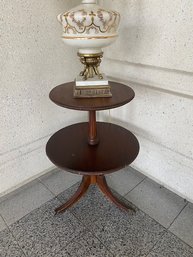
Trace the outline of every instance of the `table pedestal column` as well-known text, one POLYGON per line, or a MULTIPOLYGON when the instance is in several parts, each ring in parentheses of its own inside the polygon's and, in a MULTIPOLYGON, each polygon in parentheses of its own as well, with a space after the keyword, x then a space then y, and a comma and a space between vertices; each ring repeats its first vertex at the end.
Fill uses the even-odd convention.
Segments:
POLYGON ((89 145, 93 145, 93 146, 98 144, 99 143, 99 139, 97 135, 97 131, 96 116, 96 111, 89 111, 89 132, 88 141, 89 145))

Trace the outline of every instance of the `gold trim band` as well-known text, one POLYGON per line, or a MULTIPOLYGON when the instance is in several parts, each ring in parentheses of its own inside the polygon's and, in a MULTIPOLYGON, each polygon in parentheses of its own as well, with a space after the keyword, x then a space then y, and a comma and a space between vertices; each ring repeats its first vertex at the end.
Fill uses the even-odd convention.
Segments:
POLYGON ((105 36, 101 37, 72 37, 62 36, 63 39, 69 39, 76 40, 74 39, 82 40, 86 40, 101 39, 105 39, 119 37, 116 35, 114 36, 107 36, 103 37, 105 36))
POLYGON ((102 57, 103 56, 103 52, 97 53, 92 53, 90 54, 80 53, 78 51, 77 55, 80 57, 89 57, 87 58, 94 57, 102 57))

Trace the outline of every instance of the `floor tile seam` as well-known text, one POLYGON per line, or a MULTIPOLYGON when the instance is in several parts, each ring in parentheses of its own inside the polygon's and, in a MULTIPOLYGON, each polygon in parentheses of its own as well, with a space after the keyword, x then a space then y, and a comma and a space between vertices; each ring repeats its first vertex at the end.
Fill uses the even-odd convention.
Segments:
POLYGON ((78 218, 74 212, 70 211, 71 214, 78 220, 79 220, 80 223, 84 226, 86 230, 92 234, 97 240, 99 240, 100 243, 104 246, 107 251, 111 253, 113 257, 116 257, 108 248, 100 239, 100 238, 97 237, 94 233, 93 229, 88 226, 87 228, 87 225, 78 218))
MULTIPOLYGON (((65 191, 69 190, 75 186, 77 184, 81 185, 80 184, 81 181, 77 182, 74 183, 74 184, 67 188, 65 190, 58 194, 56 196, 60 202, 63 203, 61 202, 63 201, 59 200, 59 196, 65 192, 65 191)), ((79 188, 77 188, 74 193, 71 193, 73 194, 69 197, 73 196, 73 195, 77 190, 79 188)), ((69 200, 65 198, 64 198, 64 200, 69 200)))
MULTIPOLYGON (((192 248, 192 246, 191 246, 185 242, 173 233, 170 231, 169 232, 173 234, 181 241, 187 245, 192 248)), ((100 239, 95 236, 105 247, 109 252, 113 255, 114 254, 110 252, 112 251, 109 251, 110 250, 106 247, 107 246, 103 244, 100 240, 100 239)), ((93 234, 92 230, 91 230, 88 228, 87 227, 88 226, 84 226, 86 225, 84 223, 80 221, 82 225, 83 223, 84 227, 86 227, 87 229, 88 230, 93 234)), ((76 216, 77 215, 74 215, 75 214, 71 212, 74 216, 79 220, 76 216)), ((155 221, 158 223, 160 222, 155 221)), ((147 215, 149 216, 148 213, 147 215)), ((161 223, 160 225, 162 226, 161 223)), ((13 236, 12 232, 11 233, 13 236)), ((16 241, 15 237, 14 238, 16 241)), ((72 240, 74 240, 73 238, 72 240)), ((9 226, 8 227, 9 229, 9 226)))
POLYGON ((92 235, 101 243, 110 254, 114 257, 116 257, 116 255, 108 248, 109 247, 105 245, 100 239, 100 238, 95 235, 93 231, 91 231, 92 235))
POLYGON ((176 237, 181 241, 192 249, 193 249, 193 246, 189 244, 182 239, 172 231, 170 229, 172 225, 182 212, 186 207, 188 205, 188 201, 186 204, 179 214, 176 218, 172 223, 168 229, 167 229, 169 233, 170 233, 176 237))
POLYGON ((77 182, 76 182, 72 185, 69 187, 65 189, 60 193, 55 194, 49 187, 50 186, 48 186, 39 178, 38 177, 39 182, 45 187, 47 188, 45 189, 47 189, 56 197, 57 197, 61 194, 65 192, 65 191, 71 189, 75 184, 76 186, 76 184, 81 182, 81 180, 77 182))
MULTIPOLYGON (((148 255, 149 254, 150 254, 155 245, 156 245, 163 236, 164 233, 165 235, 166 231, 163 231, 162 233, 158 238, 155 243, 150 250, 144 257, 147 257, 148 255)), ((110 253, 115 257, 117 257, 117 253, 115 256, 108 248, 108 247, 103 244, 110 253)), ((101 242, 99 238, 95 235, 96 238, 101 242)))
MULTIPOLYGON (((56 253, 56 254, 63 250, 64 249, 71 243, 77 239, 78 239, 81 233, 86 232, 90 232, 92 235, 94 237, 100 242, 110 254, 114 257, 116 257, 107 247, 103 242, 101 242, 101 241, 93 232, 90 228, 86 227, 84 223, 80 221, 74 214, 74 213, 71 212, 71 214, 75 216, 76 219, 78 219, 84 227, 83 231, 80 232, 79 235, 78 235, 71 240, 69 241, 71 242, 69 242, 56 253)), ((71 256, 69 257, 73 257, 69 251, 66 252, 71 256)))
MULTIPOLYGON (((80 182, 77 182, 73 184, 73 185, 68 188, 67 188, 62 192, 58 194, 56 194, 46 185, 39 179, 40 183, 45 187, 52 193, 53 197, 53 198, 47 201, 48 202, 53 199, 56 198, 62 205, 63 201, 60 200, 59 195, 70 189, 75 185, 78 183, 80 182)), ((63 200, 67 201, 67 199, 65 199, 63 200)))
MULTIPOLYGON (((69 190, 73 187, 78 183, 80 182, 77 182, 71 186, 70 187, 66 189, 62 192, 56 195, 57 200, 62 204, 63 204, 69 200, 73 195, 76 191, 67 199, 65 197, 62 201, 59 196, 65 192, 65 191, 69 190)), ((80 198, 76 204, 75 202, 75 206, 80 200, 81 200, 80 198)), ((70 207, 68 208, 72 208, 74 205, 70 207)), ((68 210, 69 212, 69 209, 68 210)))
MULTIPOLYGON (((100 241, 103 246, 105 246, 106 249, 115 257, 117 256, 113 254, 108 247, 109 246, 107 246, 101 241, 99 237, 97 237, 92 229, 93 228, 88 227, 77 217, 75 213, 70 211, 75 217, 76 218, 82 223, 80 224, 83 224, 94 236, 95 237, 100 241)), ((138 210, 142 211, 144 213, 153 220, 155 220, 153 221, 157 223, 165 230, 162 232, 162 236, 161 234, 158 239, 159 241, 161 237, 162 239, 163 234, 165 234, 167 232, 167 228, 166 228, 161 224, 154 219, 149 215, 140 209, 138 207, 138 210)), ((128 224, 130 222, 125 218, 123 217, 126 222, 127 220, 128 224)), ((157 240, 156 242, 152 248, 153 250, 153 248, 158 242, 157 240)), ((150 253, 149 251, 148 255, 150 253)))
MULTIPOLYGON (((26 256, 23 250, 18 241, 14 235, 10 227, 19 221, 20 219, 16 221, 10 225, 7 225, 7 227, 9 231, 13 237, 15 241, 16 241, 18 246, 22 251, 22 253, 23 253, 25 257, 29 257, 27 256, 26 256)), ((33 210, 29 213, 22 217, 21 219, 28 215, 35 210, 39 208, 51 200, 56 199, 58 200, 57 197, 53 197, 55 198, 49 200, 40 206, 33 210)), ((66 244, 66 246, 62 247, 60 250, 56 252, 56 254, 58 253, 74 240, 75 240, 75 238, 79 237, 77 236, 73 238, 66 244)), ((84 225, 83 228, 83 229, 79 234, 87 229, 84 225)), ((71 256, 69 257, 73 257, 72 255, 68 253, 71 256)), ((70 211, 69 212, 72 214, 70 211)))
POLYGON ((43 203, 39 206, 35 208, 28 213, 27 213, 23 216, 17 220, 10 224, 7 224, 7 225, 10 230, 10 227, 14 225, 14 224, 18 222, 22 219, 26 217, 28 215, 29 215, 34 211, 40 208, 44 205, 48 203, 50 201, 54 200, 54 199, 59 200, 55 197, 52 197, 54 198, 50 199, 47 201, 43 203))
POLYGON ((79 218, 74 212, 75 211, 71 211, 69 210, 70 213, 83 225, 84 228, 85 226, 85 229, 92 233, 92 231, 89 226, 87 228, 87 225, 80 219, 79 218))
POLYGON ((53 195, 53 199, 54 198, 58 196, 53 192, 52 191, 49 187, 42 182, 40 178, 38 178, 39 182, 48 190, 49 190, 49 192, 53 195))
MULTIPOLYGON (((116 192, 116 193, 122 197, 127 201, 133 205, 136 209, 136 213, 138 211, 144 212, 143 213, 149 217, 155 222, 157 223, 166 230, 169 228, 166 227, 158 221, 156 220, 143 210, 141 209, 132 202, 131 202, 126 198, 124 197, 126 196, 121 196, 120 194, 116 192)), ((128 223, 129 221, 123 217, 128 223)))
POLYGON ((6 227, 2 230, 0 231, 4 231, 3 230, 8 228, 8 225, 4 218, 2 214, 0 212, 0 219, 1 217, 6 227))
MULTIPOLYGON (((166 229, 167 230, 163 232, 163 234, 159 240, 163 239, 164 235, 167 233, 169 233, 173 235, 174 236, 183 243, 187 246, 191 248, 193 251, 193 246, 191 246, 186 242, 180 238, 172 232, 170 230, 166 229)), ((148 254, 152 253, 151 252, 158 242, 156 242, 156 243, 149 253, 148 254)), ((149 255, 145 256, 146 257, 149 255)))
POLYGON ((162 224, 149 214, 145 211, 141 209, 137 206, 136 205, 135 203, 131 202, 126 198, 125 197, 127 195, 125 195, 121 197, 124 197, 125 200, 129 202, 134 205, 135 208, 143 212, 144 213, 160 225, 164 228, 168 230, 170 229, 168 228, 170 228, 173 223, 181 213, 187 205, 188 203, 188 201, 179 213, 175 218, 173 222, 172 223, 171 225, 170 223, 170 225, 166 227, 166 226, 162 224))
MULTIPOLYGON (((0 204, 1 204, 7 201, 13 197, 11 196, 14 196, 18 194, 18 193, 22 193, 22 191, 27 190, 31 188, 38 183, 41 182, 40 177, 38 177, 34 179, 19 187, 15 189, 9 193, 0 197, 0 204)), ((45 187, 44 183, 43 186, 45 187)))
POLYGON ((186 203, 181 210, 176 216, 171 223, 168 228, 169 232, 172 225, 173 225, 176 220, 180 215, 186 207, 188 204, 188 202, 186 202, 186 203))
POLYGON ((142 179, 143 180, 139 182, 136 186, 131 189, 126 193, 123 195, 124 197, 130 193, 135 189, 148 178, 146 177, 142 179))
MULTIPOLYGON (((85 226, 89 229, 90 232, 90 227, 87 227, 85 223, 83 222, 82 221, 76 214, 73 209, 71 210, 68 209, 68 211, 72 214, 85 226)), ((130 202, 126 199, 116 191, 113 189, 115 193, 119 195, 120 198, 124 198, 127 202, 130 202)), ((105 194, 104 196, 109 202, 111 204, 114 206, 116 206, 115 204, 111 202, 108 198, 106 198, 105 194)), ((87 208, 88 205, 89 207, 89 203, 88 203, 84 205, 84 208, 87 208)), ((124 210, 120 209, 117 207, 118 208, 120 212, 124 212, 124 210)), ((140 210, 139 208, 138 208, 134 205, 136 208, 140 210)), ((124 218, 127 222, 128 222, 128 220, 124 218)), ((96 220, 94 222, 98 220, 96 218, 96 220)))
POLYGON ((178 236, 171 231, 167 229, 167 231, 177 238, 187 246, 191 248, 193 251, 193 246, 190 245, 178 236))
MULTIPOLYGON (((149 217, 155 222, 159 224, 159 225, 165 229, 167 229, 167 227, 166 227, 162 224, 160 223, 144 211, 142 210, 134 204, 135 203, 130 202, 137 210, 139 210, 149 217)), ((78 218, 74 212, 75 211, 67 210, 72 214, 77 218, 75 219, 78 219, 85 227, 85 224, 78 218)), ((117 191, 113 189, 120 197, 121 199, 121 197, 125 199, 125 200, 129 202, 128 200, 128 199, 125 198, 125 196, 120 195, 117 191)), ((74 186, 76 183, 69 188, 64 191, 64 192, 74 186)), ((123 217, 126 222, 127 220, 128 224, 130 222, 125 218, 123 217)), ((56 196, 56 197, 62 204, 62 201, 56 196)), ((143 182, 146 178, 144 178, 143 181, 142 180, 139 184, 143 182)))
MULTIPOLYGON (((143 210, 142 210, 134 204, 132 203, 135 207, 137 209, 136 213, 138 210, 142 212, 149 217, 155 222, 165 229, 166 231, 167 229, 167 227, 166 227, 158 221, 156 220, 154 220, 156 219, 152 217, 147 213, 143 210)), ((126 200, 128 201, 127 198, 126 200)))
MULTIPOLYGON (((51 200, 52 200, 57 197, 49 190, 49 191, 52 195, 53 197, 42 203, 38 206, 36 206, 28 212, 23 216, 20 218, 16 220, 12 223, 8 224, 4 218, 3 216, 4 216, 1 212, 0 215, 3 219, 5 223, 7 226, 8 227, 12 225, 17 222, 23 218, 28 215, 35 210, 39 208, 43 205, 50 201, 51 200)), ((46 186, 42 184, 39 180, 40 179, 35 179, 38 181, 45 187, 46 186)), ((7 201, 7 199, 3 200, 6 201, 7 201)), ((48 189, 47 187, 46 189, 48 189)))
MULTIPOLYGON (((148 214, 144 211, 142 210, 138 207, 132 202, 131 202, 126 198, 125 197, 125 196, 120 195, 117 191, 113 189, 116 194, 119 195, 120 198, 124 198, 124 200, 125 200, 129 203, 133 205, 136 210, 136 212, 139 211, 143 212, 143 213, 149 217, 165 229, 168 229, 161 224, 148 214)), ((123 216, 123 219, 129 223, 129 221, 125 218, 123 216)), ((123 211, 123 212, 125 211, 121 210, 119 211, 123 211)))
MULTIPOLYGON (((86 229, 87 228, 83 229, 84 230, 78 233, 80 234, 76 236, 69 241, 65 246, 60 248, 55 254, 57 254, 61 252, 63 249, 64 251, 66 247, 71 243, 77 239, 75 238, 78 238, 82 232, 84 232, 86 229)), ((69 257, 73 257, 68 251, 66 252, 71 256, 69 257)))
MULTIPOLYGON (((135 188, 146 180, 148 181, 148 180, 156 184, 161 188, 159 189, 164 189, 170 192, 171 193, 172 193, 183 200, 184 200, 188 203, 190 202, 188 201, 182 197, 173 192, 169 189, 168 189, 162 185, 158 183, 155 181, 154 181, 150 178, 146 176, 142 181, 137 184, 134 188, 129 191, 127 191, 129 192, 123 195, 124 197, 128 194, 132 192, 135 188)), ((180 212, 181 214, 181 211, 180 212)))
MULTIPOLYGON (((165 228, 165 227, 153 218, 148 214, 143 211, 137 207, 137 208, 143 212, 152 219, 163 227, 165 228)), ((74 213, 70 211, 76 218, 77 219, 81 222, 84 226, 85 227, 93 234, 90 230, 84 223, 79 220, 76 215, 74 215, 74 213)), ((191 246, 185 242, 173 233, 170 230, 169 232, 173 234, 183 242, 187 245, 191 247, 192 249, 192 246, 191 246)), ((49 188, 47 189, 54 195, 53 199, 55 198, 61 202, 61 200, 57 198, 58 194, 56 197, 54 193, 49 190, 49 188)), ((21 218, 21 219, 28 215, 29 214, 36 209, 40 208, 41 206, 38 207, 30 211, 31 212, 27 214, 21 218)), ((4 222, 5 222, 6 225, 9 229, 11 232, 10 227, 12 224, 8 225, 2 216, 4 222)), ((186 204, 179 214, 178 214, 176 218, 177 218, 188 204, 188 201, 186 204)), ((64 192, 74 186, 74 185, 79 182, 76 182, 75 184, 68 188, 68 189, 64 190, 64 192)), ((101 242, 99 238, 97 238, 108 250, 109 252, 109 249, 101 242)), ((146 178, 144 178, 139 184, 143 182, 146 178)), ((13 224, 16 223, 18 220, 13 223, 13 224)), ((48 203, 51 199, 47 201, 48 203)), ((124 198, 126 197, 122 196, 120 197, 124 197, 124 198)), ((42 205, 46 203, 46 202, 42 204, 42 205)), ((175 221, 175 218, 174 220, 173 222, 175 221)), ((171 228, 171 226, 173 223, 170 226, 171 228)), ((11 233, 13 236, 12 232, 11 233)))
MULTIPOLYGON (((8 229, 10 233, 15 241, 17 245, 25 257, 28 257, 23 250, 19 243, 19 241, 18 241, 10 228, 10 226, 8 226, 8 229)), ((14 224, 14 223, 13 222, 13 224, 14 224)))
POLYGON ((163 239, 164 235, 168 232, 167 228, 164 232, 163 230, 162 236, 161 234, 160 236, 153 246, 151 248, 147 254, 148 255, 143 256, 145 257, 149 257, 148 256, 152 251, 156 245, 157 245, 159 241, 163 239))
MULTIPOLYGON (((10 227, 8 225, 8 228, 11 234, 17 243, 17 244, 24 254, 25 257, 27 257, 23 251, 23 250, 19 244, 19 243, 15 237, 10 227)), ((66 244, 66 245, 56 252, 56 255, 58 253, 63 249, 74 240, 75 240, 75 238, 79 237, 77 236, 73 238, 66 244)), ((83 230, 79 233, 80 236, 80 233, 81 233, 87 229, 84 225, 84 227, 83 230)), ((70 256, 70 257, 74 257, 72 255, 68 253, 70 256)), ((54 199, 54 198, 58 200, 55 196, 53 199, 54 199)), ((29 214, 25 215, 24 217, 21 218, 23 218, 29 214)), ((37 209, 41 207, 42 206, 38 207, 37 209)), ((71 211, 70 213, 72 214, 71 211)), ((12 224, 13 225, 15 222, 12 224)))

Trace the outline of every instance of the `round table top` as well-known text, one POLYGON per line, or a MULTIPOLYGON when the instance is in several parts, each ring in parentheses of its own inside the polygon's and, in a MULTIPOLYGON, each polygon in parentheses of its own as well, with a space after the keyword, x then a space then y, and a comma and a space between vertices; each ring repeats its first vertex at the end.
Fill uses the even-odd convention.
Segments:
POLYGON ((137 138, 129 131, 117 125, 109 123, 97 122, 97 127, 98 135, 100 140, 98 145, 92 146, 88 144, 88 123, 80 123, 69 126, 60 130, 53 135, 49 140, 46 147, 46 153, 50 160, 57 166, 65 170, 76 174, 87 175, 101 175, 114 172, 131 164, 137 156, 139 152, 139 144, 137 138))
POLYGON ((73 95, 73 89, 75 85, 75 82, 70 82, 58 86, 53 89, 50 93, 50 99, 56 104, 62 107, 72 109, 85 111, 100 110, 110 109, 118 107, 123 105, 129 102, 134 98, 135 94, 133 90, 130 87, 120 83, 114 82, 109 82, 109 83, 111 87, 112 97, 106 98, 108 97, 96 98, 74 98, 73 95))

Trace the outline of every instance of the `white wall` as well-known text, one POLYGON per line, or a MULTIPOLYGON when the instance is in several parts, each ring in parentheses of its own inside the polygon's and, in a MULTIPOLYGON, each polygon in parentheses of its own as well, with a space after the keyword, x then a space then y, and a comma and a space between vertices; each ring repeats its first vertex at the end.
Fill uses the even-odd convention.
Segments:
MULTIPOLYGON (((134 167, 161 184, 189 200, 193 202, 193 0, 177 0, 173 1, 167 0, 158 1, 152 0, 122 0, 116 1, 110 0, 100 1, 106 7, 118 10, 122 16, 120 31, 120 36, 116 43, 105 50, 105 58, 103 61, 103 70, 111 77, 116 80, 121 81, 131 86, 136 91, 136 97, 131 103, 124 107, 111 111, 112 121, 128 128, 136 134, 140 142, 141 148, 139 156, 133 164, 134 167)), ((108 112, 104 112, 102 118, 108 121, 108 112)))
POLYGON ((55 105, 50 101, 48 96, 51 89, 57 85, 68 81, 73 80, 78 71, 79 62, 76 56, 76 51, 71 48, 64 45, 61 40, 62 28, 56 19, 56 15, 78 4, 80 1, 50 0, 27 1, 25 0, 7 0, 0 2, 0 95, 1 99, 0 104, 0 195, 9 192, 51 168, 52 164, 48 160, 45 153, 45 145, 51 134, 70 123, 73 123, 83 119, 83 113, 69 110, 61 108, 55 105))
MULTIPOLYGON (((120 37, 114 45, 106 49, 103 64, 104 70, 109 76, 132 86, 136 93, 136 97, 129 105, 111 111, 112 121, 128 128, 136 134, 140 142, 141 148, 140 153, 133 166, 155 180, 193 202, 193 100, 193 4, 192 0, 164 0, 160 1, 150 0, 101 0, 106 7, 119 10, 122 15, 120 37)), ((51 103, 48 97, 49 92, 54 86, 74 78, 80 67, 76 55, 76 51, 60 42, 61 28, 55 17, 59 13, 81 2, 77 0, 48 0, 31 1, 21 0, 0 1, 1 18, 0 23, 0 129, 0 195, 8 192, 31 180, 52 167, 45 154, 45 145, 51 134, 70 123, 77 122, 85 118, 84 113, 63 109, 51 103)), ((102 118, 109 121, 108 112, 104 112, 102 118)))

